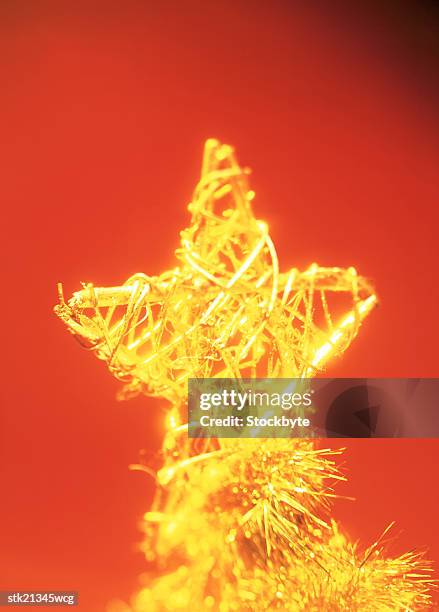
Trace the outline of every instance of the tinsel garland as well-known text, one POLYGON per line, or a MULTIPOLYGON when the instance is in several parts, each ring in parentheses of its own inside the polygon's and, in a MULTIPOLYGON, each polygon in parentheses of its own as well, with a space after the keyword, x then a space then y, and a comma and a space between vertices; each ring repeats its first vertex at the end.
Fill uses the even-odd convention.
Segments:
POLYGON ((251 203, 255 195, 246 182, 249 171, 238 166, 232 147, 211 139, 206 142, 201 177, 189 206, 191 225, 181 233, 181 247, 176 251, 179 266, 156 277, 137 273, 121 286, 102 289, 86 283, 66 304, 60 284, 59 303, 54 309, 73 334, 107 364, 112 374, 125 382, 121 398, 138 393, 167 399, 170 405, 163 446, 163 465, 157 474, 157 490, 153 506, 145 515, 145 555, 153 568, 148 583, 132 601, 135 612, 179 610, 256 611, 272 609, 306 611, 336 610, 365 611, 416 610, 430 607, 431 565, 414 551, 396 558, 387 557, 384 544, 387 531, 369 549, 361 550, 347 539, 331 516, 334 482, 342 479, 334 460, 340 451, 319 449, 314 441, 287 439, 243 440, 189 440, 185 423, 188 377, 312 377, 322 370, 329 359, 344 352, 357 333, 362 321, 378 302, 372 286, 352 268, 326 268, 313 264, 305 271, 280 272, 276 252, 266 224, 254 218, 251 203))

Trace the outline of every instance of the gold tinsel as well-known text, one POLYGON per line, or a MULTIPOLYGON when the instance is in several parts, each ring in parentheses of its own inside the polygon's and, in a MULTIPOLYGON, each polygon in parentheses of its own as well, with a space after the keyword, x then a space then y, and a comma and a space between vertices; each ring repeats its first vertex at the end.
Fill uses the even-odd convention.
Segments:
POLYGON ((59 285, 60 302, 54 309, 75 336, 107 364, 112 374, 125 382, 122 397, 138 393, 166 398, 170 403, 163 449, 163 466, 157 474, 157 491, 153 507, 145 515, 145 555, 153 568, 146 585, 132 603, 136 612, 175 610, 257 611, 270 609, 289 610, 349 610, 356 611, 413 610, 429 607, 430 567, 418 553, 408 553, 396 559, 388 558, 383 551, 385 533, 371 548, 362 551, 346 539, 331 516, 332 485, 342 478, 333 460, 339 451, 317 449, 314 442, 301 440, 188 440, 185 419, 188 377, 310 377, 322 370, 328 359, 345 351, 377 299, 369 283, 352 268, 326 268, 313 264, 304 272, 294 269, 280 274, 276 252, 265 223, 254 219, 251 204, 254 194, 247 185, 248 170, 239 167, 232 148, 211 139, 206 142, 201 177, 189 206, 191 225, 181 233, 181 246, 176 253, 180 266, 159 276, 134 275, 121 287, 99 288, 87 283, 66 303, 59 285))

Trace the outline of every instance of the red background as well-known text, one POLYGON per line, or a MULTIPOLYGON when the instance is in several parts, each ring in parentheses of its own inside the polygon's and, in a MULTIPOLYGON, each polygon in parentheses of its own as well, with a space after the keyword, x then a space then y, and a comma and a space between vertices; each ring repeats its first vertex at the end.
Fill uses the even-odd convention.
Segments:
MULTIPOLYGON (((198 177, 203 141, 211 135, 235 145, 241 162, 254 168, 255 214, 269 222, 283 269, 316 261, 324 265, 353 265, 375 280, 382 306, 371 315, 351 350, 327 373, 346 376, 437 376, 437 210, 439 143, 437 97, 428 47, 413 51, 408 11, 396 22, 390 11, 366 10, 361 1, 348 15, 346 5, 298 2, 151 3, 129 1, 122 3, 2 3, 0 9, 0 169, 0 197, 5 232, 2 242, 2 410, 0 418, 1 534, 0 589, 78 589, 83 611, 98 611, 112 598, 127 598, 136 588, 143 568, 138 523, 152 496, 152 481, 127 469, 143 449, 153 457, 163 433, 162 403, 140 398, 121 404, 114 399, 119 385, 99 362, 80 349, 50 311, 56 300, 55 282, 63 280, 67 296, 85 280, 100 285, 118 284, 135 272, 158 273, 172 264, 179 230, 189 222, 185 206, 198 177)), ((369 545, 391 520, 397 520, 395 552, 418 546, 429 548, 430 557, 439 561, 439 540, 436 530, 438 441, 358 441, 348 441, 345 459, 349 481, 338 492, 358 497, 356 502, 338 501, 335 513, 351 536, 369 545)))

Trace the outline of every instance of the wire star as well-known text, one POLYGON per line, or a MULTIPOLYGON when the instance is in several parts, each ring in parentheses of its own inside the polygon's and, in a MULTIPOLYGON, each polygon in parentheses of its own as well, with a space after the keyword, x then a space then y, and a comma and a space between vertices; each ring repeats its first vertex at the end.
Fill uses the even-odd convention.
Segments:
POLYGON ((356 334, 362 321, 378 301, 373 289, 353 268, 321 267, 314 263, 302 273, 294 268, 284 273, 279 272, 278 258, 266 224, 253 216, 251 203, 255 195, 248 185, 249 169, 239 167, 232 147, 209 138, 205 145, 201 177, 188 208, 192 216, 190 226, 181 232, 181 246, 176 252, 179 266, 158 276, 135 274, 122 286, 101 288, 86 283, 66 304, 59 284, 59 303, 54 310, 76 337, 107 364, 112 374, 126 382, 124 395, 140 392, 150 395, 165 397, 175 404, 186 400, 188 377, 309 377, 321 370, 331 355, 343 353, 356 334), (348 307, 334 324, 334 312, 340 309, 339 296, 348 297, 348 307))

